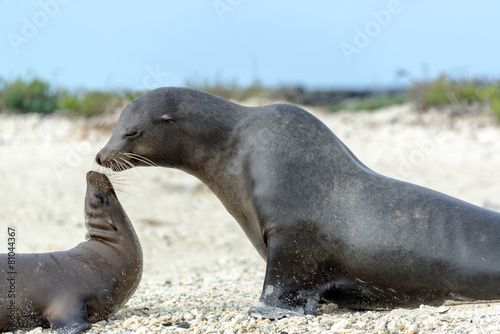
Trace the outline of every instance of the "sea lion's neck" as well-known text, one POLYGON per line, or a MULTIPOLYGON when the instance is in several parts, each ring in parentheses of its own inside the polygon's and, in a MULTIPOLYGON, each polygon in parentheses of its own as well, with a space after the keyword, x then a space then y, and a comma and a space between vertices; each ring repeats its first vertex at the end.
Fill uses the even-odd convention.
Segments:
POLYGON ((117 228, 114 223, 110 218, 103 215, 95 216, 91 216, 87 215, 86 218, 87 233, 86 238, 89 240, 99 241, 110 246, 119 244, 119 240, 116 228, 117 228))
POLYGON ((122 209, 119 213, 116 208, 108 208, 106 213, 98 213, 88 214, 86 211, 86 222, 87 232, 86 237, 87 241, 99 242, 104 246, 118 251, 123 252, 123 244, 129 244, 138 245, 138 239, 135 233, 135 231, 128 217, 122 209))
POLYGON ((101 215, 85 215, 87 228, 86 241, 80 244, 74 249, 79 259, 81 253, 90 254, 92 259, 98 259, 96 263, 108 268, 113 272, 117 270, 126 274, 125 280, 130 284, 138 284, 136 276, 142 272, 142 266, 143 262, 142 251, 139 240, 131 223, 125 212, 122 213, 115 213, 111 216, 101 215))
POLYGON ((190 149, 183 148, 183 152, 177 152, 181 157, 177 166, 166 165, 163 167, 172 167, 180 169, 199 178, 205 183, 209 182, 211 178, 221 176, 219 175, 211 175, 214 171, 218 172, 219 166, 229 159, 231 155, 238 151, 239 137, 236 130, 238 124, 243 116, 242 107, 226 101, 229 104, 219 112, 208 111, 199 113, 205 119, 201 120, 199 119, 194 123, 203 123, 203 125, 194 129, 189 129, 185 143, 190 149))

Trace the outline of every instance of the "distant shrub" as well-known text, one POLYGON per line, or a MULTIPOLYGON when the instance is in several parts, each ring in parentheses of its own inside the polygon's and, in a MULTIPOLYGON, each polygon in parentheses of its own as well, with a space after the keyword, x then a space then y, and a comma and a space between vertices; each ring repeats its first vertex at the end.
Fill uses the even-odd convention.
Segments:
POLYGON ((5 81, 1 76, 0 79, 0 111, 5 110, 5 105, 3 95, 3 93, 5 89, 5 81))
POLYGON ((112 112, 117 108, 128 102, 133 100, 144 93, 139 91, 125 90, 117 92, 96 91, 98 90, 88 91, 70 92, 66 90, 55 91, 48 83, 36 77, 29 79, 18 78, 13 81, 7 82, 0 76, 0 111, 5 110, 20 113, 35 113, 48 114, 60 110, 69 115, 88 117, 112 112))
POLYGON ((432 107, 456 104, 468 104, 480 101, 476 93, 479 83, 471 80, 460 80, 451 78, 446 75, 441 75, 436 80, 419 82, 413 84, 413 86, 408 89, 408 96, 416 105, 418 109, 425 110, 432 107))
POLYGON ((145 91, 140 91, 124 90, 122 93, 123 98, 127 101, 131 102, 145 93, 145 91))
POLYGON ((387 95, 380 95, 378 96, 364 99, 355 104, 355 110, 374 110, 379 109, 390 106, 403 104, 405 101, 404 97, 400 95, 395 95, 391 96, 387 95))
POLYGON ((213 81, 207 80, 202 82, 191 80, 186 81, 186 86, 192 88, 204 91, 226 99, 243 100, 255 97, 272 98, 282 97, 277 90, 273 90, 265 87, 259 82, 257 81, 248 86, 242 86, 235 80, 227 82, 217 79, 213 81))
POLYGON ((500 90, 499 90, 494 97, 491 98, 491 108, 492 112, 496 115, 499 120, 500 120, 500 90))
POLYGON ((37 78, 26 80, 19 78, 12 82, 5 84, 1 97, 5 109, 25 113, 39 113, 46 114, 54 112, 57 107, 58 95, 52 91, 49 84, 37 78))
POLYGON ((500 83, 489 82, 477 80, 464 80, 454 79, 446 75, 441 75, 436 80, 419 82, 413 84, 408 90, 408 95, 411 101, 414 102, 418 109, 425 110, 433 107, 437 107, 447 105, 468 105, 476 103, 489 105, 492 112, 500 119, 500 83))
POLYGON ((371 111, 383 108, 390 106, 404 104, 406 101, 403 95, 397 95, 381 94, 374 96, 356 99, 350 103, 343 103, 336 105, 328 107, 329 110, 335 112, 342 110, 357 111, 371 111))
POLYGON ((489 102, 491 110, 500 121, 500 83, 496 83, 477 88, 476 93, 479 99, 483 101, 489 102))
POLYGON ((125 100, 123 96, 117 93, 96 91, 85 91, 77 93, 64 92, 59 102, 59 108, 71 115, 87 117, 87 118, 98 115, 110 113, 123 104, 125 100))

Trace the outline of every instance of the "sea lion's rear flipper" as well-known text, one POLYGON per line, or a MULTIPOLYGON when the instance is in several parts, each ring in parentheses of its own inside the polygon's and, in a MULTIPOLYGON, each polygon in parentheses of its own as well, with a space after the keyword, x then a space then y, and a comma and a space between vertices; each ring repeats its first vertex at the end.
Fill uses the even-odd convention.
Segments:
POLYGON ((86 303, 80 298, 72 296, 65 296, 64 300, 60 300, 53 305, 49 314, 48 319, 51 324, 51 329, 59 334, 75 334, 80 333, 91 328, 91 324, 88 318, 86 303))

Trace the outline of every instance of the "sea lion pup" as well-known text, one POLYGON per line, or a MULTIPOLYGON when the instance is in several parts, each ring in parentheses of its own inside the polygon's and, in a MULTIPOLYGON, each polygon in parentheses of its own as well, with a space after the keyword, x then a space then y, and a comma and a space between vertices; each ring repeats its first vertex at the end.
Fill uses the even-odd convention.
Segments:
POLYGON ((77 333, 91 328, 91 323, 104 319, 121 308, 128 300, 138 287, 142 274, 143 259, 141 246, 129 218, 123 209, 109 180, 105 175, 92 171, 87 173, 87 187, 85 201, 85 221, 87 229, 86 241, 67 251, 31 254, 17 254, 13 257, 6 254, 0 254, 0 269, 3 277, 0 283, 0 331, 13 331, 17 329, 26 329, 40 326, 49 327, 61 334, 77 333))
POLYGON ((279 318, 287 315, 315 314, 318 301, 322 299, 350 308, 369 309, 418 306, 422 304, 439 305, 448 299, 465 301, 500 299, 500 214, 473 205, 432 190, 383 176, 367 168, 320 120, 301 108, 286 103, 257 107, 245 107, 204 92, 182 88, 161 88, 149 92, 130 103, 123 111, 109 141, 96 157, 98 164, 118 170, 154 164, 183 170, 197 177, 213 191, 240 225, 258 252, 267 263, 266 275, 259 305, 249 310, 254 317, 279 318))

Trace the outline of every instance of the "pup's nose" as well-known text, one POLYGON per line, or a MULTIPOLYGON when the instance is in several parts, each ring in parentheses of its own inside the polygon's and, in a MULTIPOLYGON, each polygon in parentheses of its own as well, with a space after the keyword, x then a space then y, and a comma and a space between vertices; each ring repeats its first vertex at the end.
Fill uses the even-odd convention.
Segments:
POLYGON ((100 152, 96 155, 95 161, 96 159, 97 164, 102 165, 100 158, 101 157, 100 152))

